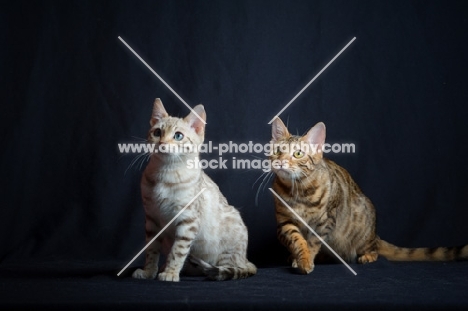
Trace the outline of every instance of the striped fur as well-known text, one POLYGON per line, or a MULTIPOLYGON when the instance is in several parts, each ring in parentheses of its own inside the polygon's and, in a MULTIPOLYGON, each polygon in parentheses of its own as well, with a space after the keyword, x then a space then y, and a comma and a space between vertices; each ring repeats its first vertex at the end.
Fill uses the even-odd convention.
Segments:
MULTIPOLYGON (((246 259, 248 236, 247 229, 242 220, 240 214, 233 206, 229 205, 217 186, 200 168, 188 168, 187 161, 194 160, 198 153, 187 150, 186 152, 166 153, 153 153, 141 179, 141 191, 146 217, 146 241, 148 242, 185 206, 189 203, 202 188, 207 188, 147 249, 144 269, 137 269, 133 274, 134 278, 151 279, 157 277, 163 281, 179 281, 181 271, 190 275, 206 274, 210 279, 217 280, 243 278, 256 274, 256 267, 246 259), (159 257, 161 253, 167 256, 164 270, 158 274, 159 257), (186 260, 189 255, 198 260, 196 265, 186 260)), ((170 117, 165 110, 160 99, 155 100, 148 140, 158 146, 162 144, 187 144, 198 145, 204 142, 204 125, 193 112, 183 119, 170 117), (175 133, 183 133, 183 138, 177 141, 175 133)), ((193 110, 205 120, 206 115, 202 105, 198 105, 193 110)))
MULTIPOLYGON (((376 216, 373 204, 362 192, 346 170, 330 160, 324 158, 321 148, 325 141, 325 125, 319 122, 303 137, 291 135, 282 121, 277 117, 272 125, 272 143, 281 147, 289 146, 289 150, 277 148, 272 152, 271 160, 279 160, 281 164, 272 170, 277 174, 272 187, 296 213, 329 244, 342 258, 349 262, 369 263, 377 260, 379 254, 390 260, 407 261, 440 261, 468 259, 468 246, 447 248, 443 247, 433 248, 400 248, 380 239, 375 233, 376 216), (318 147, 301 153, 297 147, 301 142, 318 147)), ((288 249, 292 256, 292 265, 305 275, 314 269, 314 261, 321 248, 321 241, 307 229, 279 200, 275 198, 278 240, 288 249)))

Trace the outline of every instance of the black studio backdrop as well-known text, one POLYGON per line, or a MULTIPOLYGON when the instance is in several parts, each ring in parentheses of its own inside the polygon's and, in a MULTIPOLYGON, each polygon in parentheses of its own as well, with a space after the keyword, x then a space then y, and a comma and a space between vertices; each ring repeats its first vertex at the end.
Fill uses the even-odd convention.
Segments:
MULTIPOLYGON (((376 206, 378 218, 378 235, 401 246, 459 245, 468 242, 466 132, 468 92, 466 87, 468 27, 468 10, 464 1, 97 1, 4 1, 0 6, 0 61, 2 97, 1 125, 2 129, 0 236, 0 263, 42 258, 102 260, 116 259, 125 264, 144 246, 144 217, 139 192, 140 162, 128 169, 134 157, 118 153, 117 143, 137 142, 146 136, 153 99, 160 97, 170 114, 183 117, 190 111, 118 40, 119 35, 192 106, 202 102, 207 112, 206 140, 217 144, 231 141, 241 143, 270 141, 270 119, 355 36, 355 41, 281 116, 293 133, 303 133, 318 121, 326 122, 328 142, 355 143, 356 153, 328 155, 347 169, 376 206)), ((259 265, 286 265, 287 254, 276 240, 273 200, 268 190, 260 190, 257 204, 255 200, 262 171, 233 169, 228 161, 228 170, 206 169, 230 202, 240 209, 250 233, 249 258, 259 265)), ((256 154, 226 154, 225 158, 255 159, 256 154)))

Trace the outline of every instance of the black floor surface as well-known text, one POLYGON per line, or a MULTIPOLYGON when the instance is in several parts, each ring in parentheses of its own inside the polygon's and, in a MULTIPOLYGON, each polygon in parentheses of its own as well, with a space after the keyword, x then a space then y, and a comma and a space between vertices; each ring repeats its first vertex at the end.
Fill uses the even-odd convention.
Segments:
POLYGON ((256 276, 243 280, 219 282, 208 281, 197 277, 184 277, 177 283, 142 280, 136 280, 129 277, 133 268, 129 268, 120 278, 116 275, 125 263, 107 262, 71 262, 59 261, 53 262, 4 264, 0 265, 0 309, 4 310, 13 308, 38 307, 45 309, 114 309, 193 310, 300 310, 335 309, 399 309, 404 308, 419 309, 468 309, 468 262, 432 263, 395 263, 380 259, 376 263, 365 265, 350 265, 357 273, 356 277, 342 265, 318 265, 312 274, 306 276, 295 274, 293 270, 287 267, 276 267, 260 268, 256 276))

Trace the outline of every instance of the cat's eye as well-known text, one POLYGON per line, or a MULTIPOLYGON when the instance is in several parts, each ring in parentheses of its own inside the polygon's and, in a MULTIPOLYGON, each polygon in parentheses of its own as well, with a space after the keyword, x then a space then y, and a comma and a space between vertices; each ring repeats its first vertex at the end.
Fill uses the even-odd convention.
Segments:
POLYGON ((304 156, 304 152, 300 150, 298 150, 294 152, 293 155, 295 158, 302 158, 304 156))
POLYGON ((280 153, 280 147, 278 147, 274 149, 274 155, 279 155, 280 153))
POLYGON ((156 137, 160 137, 161 135, 161 129, 158 128, 154 130, 153 135, 156 137))
POLYGON ((184 137, 184 135, 180 132, 176 132, 174 135, 174 139, 177 141, 181 141, 184 137))

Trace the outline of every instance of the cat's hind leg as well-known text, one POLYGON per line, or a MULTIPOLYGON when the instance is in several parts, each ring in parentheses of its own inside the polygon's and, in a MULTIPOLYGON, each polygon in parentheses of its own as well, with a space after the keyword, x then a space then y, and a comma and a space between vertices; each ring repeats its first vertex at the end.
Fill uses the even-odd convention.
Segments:
POLYGON ((370 263, 375 262, 378 258, 378 254, 375 252, 370 252, 372 253, 367 253, 362 255, 358 257, 358 262, 362 264, 370 263))
POLYGON ((358 263, 362 264, 371 263, 377 261, 378 257, 378 254, 376 250, 376 239, 373 239, 365 243, 364 247, 362 249, 358 250, 358 257, 357 259, 358 263))

